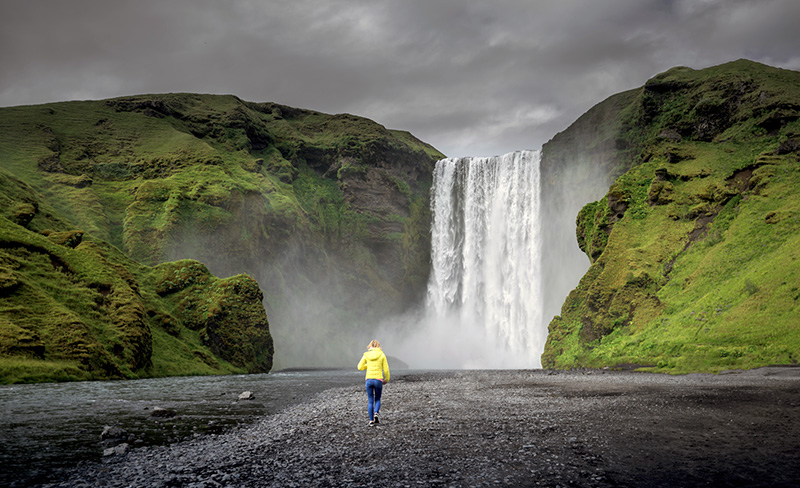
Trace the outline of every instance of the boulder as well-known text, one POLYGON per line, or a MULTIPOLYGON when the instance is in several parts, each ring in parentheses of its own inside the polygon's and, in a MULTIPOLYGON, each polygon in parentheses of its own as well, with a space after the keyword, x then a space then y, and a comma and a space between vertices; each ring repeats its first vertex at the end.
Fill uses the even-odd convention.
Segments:
POLYGON ((177 412, 172 409, 168 409, 160 407, 154 407, 150 415, 151 417, 162 418, 172 418, 176 416, 177 412))
POLYGON ((117 455, 121 456, 126 454, 129 452, 130 448, 129 444, 123 443, 116 446, 110 448, 104 449, 103 454, 104 457, 112 456, 117 455))
POLYGON ((105 426, 100 436, 101 440, 120 440, 128 438, 128 432, 121 428, 116 426, 105 426))
POLYGON ((254 398, 252 392, 250 391, 245 391, 240 394, 239 393, 238 399, 241 400, 250 400, 254 398))

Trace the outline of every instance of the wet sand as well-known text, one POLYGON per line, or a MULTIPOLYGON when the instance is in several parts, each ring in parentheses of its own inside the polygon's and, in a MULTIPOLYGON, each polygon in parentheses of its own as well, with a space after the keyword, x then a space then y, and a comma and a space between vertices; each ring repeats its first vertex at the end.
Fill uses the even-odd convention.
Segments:
POLYGON ((579 486, 584 487, 639 486, 800 486, 800 368, 776 367, 727 374, 672 376, 610 371, 476 371, 397 374, 384 390, 380 426, 368 427, 364 384, 328 390, 282 412, 226 434, 206 436, 171 446, 135 449, 127 454, 84 465, 66 474, 63 482, 47 486, 71 487, 88 486, 286 487, 297 486, 579 486))

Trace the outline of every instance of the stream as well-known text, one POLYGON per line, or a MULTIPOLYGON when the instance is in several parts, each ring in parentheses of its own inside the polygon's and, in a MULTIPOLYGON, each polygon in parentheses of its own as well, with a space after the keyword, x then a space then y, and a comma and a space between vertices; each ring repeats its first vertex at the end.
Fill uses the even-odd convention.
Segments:
POLYGON ((305 371, 280 371, 267 374, 199 377, 176 377, 136 380, 59 383, 0 386, 0 486, 21 487, 53 481, 58 471, 87 460, 99 460, 107 446, 102 444, 100 436, 105 426, 117 426, 127 431, 131 448, 169 444, 196 436, 223 432, 235 426, 252 422, 261 416, 273 414, 291 405, 299 403, 326 389, 349 385, 358 386, 363 380, 363 372, 348 370, 311 370, 305 371), (176 416, 168 419, 150 416, 156 407, 175 411, 176 416), (251 390, 252 400, 239 400, 239 394, 251 390))

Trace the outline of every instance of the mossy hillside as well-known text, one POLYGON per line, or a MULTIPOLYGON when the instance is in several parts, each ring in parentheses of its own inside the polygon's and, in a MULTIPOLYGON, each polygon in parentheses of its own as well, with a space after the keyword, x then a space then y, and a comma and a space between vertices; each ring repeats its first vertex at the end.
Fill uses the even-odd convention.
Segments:
MULTIPOLYGON (((296 297, 327 301, 331 307, 310 321, 328 323, 333 336, 340 323, 356 329, 355 320, 398 309, 417 298, 427 278, 429 208, 427 202, 433 163, 444 155, 405 132, 388 130, 369 120, 348 115, 330 115, 268 103, 250 103, 231 96, 168 94, 130 97, 94 102, 70 102, 0 109, 0 155, 4 168, 42 195, 42 204, 56 207, 64 230, 79 228, 118 247, 149 266, 167 260, 194 258, 206 263, 216 275, 248 272, 260 282, 273 323, 277 316, 279 341, 288 342, 290 335, 309 335, 296 316, 296 297)), ((40 215, 30 224, 38 229, 40 215)))
MULTIPOLYGON (((380 170, 381 176, 402 179, 417 194, 436 159, 444 156, 404 131, 390 131, 369 120, 349 115, 330 115, 267 103, 259 104, 244 102, 235 97, 180 94, 166 94, 90 102, 68 102, 34 106, 2 108, 1 129, 0 149, 6 169, 52 198, 62 200, 62 211, 82 228, 98 227, 94 234, 124 249, 132 248, 136 258, 140 244, 134 237, 147 230, 169 234, 176 221, 198 221, 211 226, 237 195, 257 194, 285 198, 276 205, 297 204, 291 184, 305 165, 341 183, 339 190, 353 201, 359 197, 347 192, 347 179, 363 179, 369 171, 380 170), (114 225, 127 219, 125 236, 114 225), (160 213, 149 207, 146 203, 159 204, 160 213), (140 187, 142 183, 154 181, 160 185, 140 187), (142 202, 128 211, 130 204, 142 202)), ((302 212, 295 207, 286 211, 302 212)))
POLYGON ((251 278, 240 276, 219 280, 206 271, 203 279, 190 283, 183 282, 164 294, 165 267, 187 267, 186 263, 173 263, 154 269, 136 263, 113 247, 84 235, 82 231, 36 233, 0 216, 0 378, 4 383, 40 381, 133 378, 181 374, 215 374, 237 372, 262 372, 270 368, 272 351, 265 314, 257 284, 251 278), (222 307, 216 316, 191 316, 191 322, 183 312, 185 299, 180 292, 185 289, 224 304, 235 301, 235 307, 222 307), (239 350, 221 348, 213 338, 232 334, 244 337, 250 347, 261 346, 248 355, 239 350), (232 321, 220 320, 219 313, 229 313, 232 321))
MULTIPOLYGON (((52 230, 68 228, 69 221, 59 216, 58 208, 51 205, 29 185, 0 170, 0 283, 0 376, 3 382, 14 382, 145 377, 178 374, 214 374, 234 372, 261 371, 268 367, 264 357, 241 361, 233 354, 212 354, 213 344, 202 340, 201 330, 195 331, 185 327, 174 311, 180 303, 172 297, 162 298, 153 291, 162 280, 149 269, 130 259, 118 250, 82 231, 52 230)), ((242 301, 250 316, 261 317, 257 323, 266 325, 266 317, 260 299, 242 301)), ((219 281, 209 275, 207 285, 219 281)), ((225 325, 237 325, 241 318, 229 322, 225 325)), ((272 351, 266 346, 260 354, 272 351)), ((264 336, 262 331, 253 337, 264 336)))
POLYGON ((620 111, 619 138, 631 141, 638 154, 625 150, 609 168, 631 166, 612 185, 606 197, 585 207, 577 218, 577 240, 592 262, 590 269, 565 302, 560 316, 553 318, 543 361, 549 367, 612 366, 630 364, 665 372, 715 371, 797 362, 800 331, 797 327, 798 307, 797 277, 800 270, 796 248, 800 234, 800 199, 795 192, 800 180, 797 147, 800 111, 800 74, 743 61, 704 70, 675 69, 650 80, 626 109, 620 111))

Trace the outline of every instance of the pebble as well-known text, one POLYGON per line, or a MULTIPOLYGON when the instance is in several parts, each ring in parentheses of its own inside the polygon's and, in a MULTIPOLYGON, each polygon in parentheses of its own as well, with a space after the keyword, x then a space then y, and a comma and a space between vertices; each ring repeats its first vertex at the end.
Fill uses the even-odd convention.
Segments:
POLYGON ((43 485, 50 488, 105 487, 281 487, 304 486, 396 487, 407 486, 690 486, 712 481, 721 485, 748 485, 748 481, 780 486, 800 477, 800 466, 791 455, 800 451, 800 414, 796 407, 800 374, 760 375, 689 375, 681 377, 597 370, 592 376, 580 372, 508 371, 437 372, 400 375, 384 388, 380 424, 369 428, 363 385, 328 390, 303 403, 223 434, 198 436, 170 446, 137 448, 68 470, 54 483, 43 485), (758 450, 743 450, 757 433, 763 436, 758 450), (714 431, 714 442, 709 445, 705 436, 714 431))

